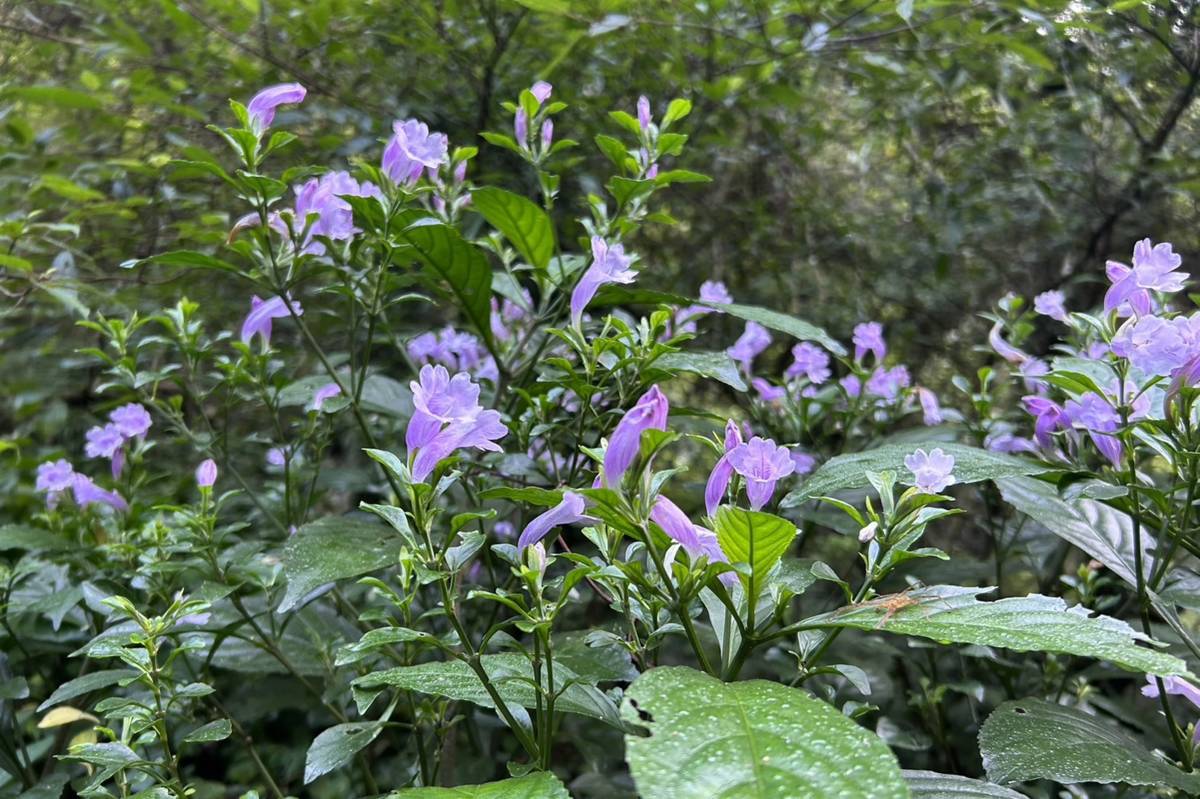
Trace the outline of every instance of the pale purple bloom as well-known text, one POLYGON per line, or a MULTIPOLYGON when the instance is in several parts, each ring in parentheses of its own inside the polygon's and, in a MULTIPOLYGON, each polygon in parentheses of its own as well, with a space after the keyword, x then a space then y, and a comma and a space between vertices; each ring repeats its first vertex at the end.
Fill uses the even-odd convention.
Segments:
POLYGON ((61 492, 73 486, 74 478, 74 472, 72 464, 64 458, 56 461, 49 461, 42 463, 37 467, 36 490, 49 493, 61 492))
POLYGON ((733 299, 724 283, 720 281, 709 280, 702 283, 699 293, 699 297, 702 302, 718 304, 733 304, 733 299))
POLYGON ((253 97, 246 108, 252 130, 259 135, 266 131, 272 124, 278 106, 288 104, 298 104, 306 98, 306 89, 298 83, 289 83, 272 86, 262 90, 253 97))
POLYGON ((513 329, 519 327, 518 323, 527 319, 529 315, 527 309, 532 307, 533 301, 528 291, 522 289, 523 303, 517 303, 507 298, 499 302, 494 296, 491 301, 492 312, 490 325, 493 335, 497 340, 507 342, 513 338, 513 329))
POLYGON ((1034 299, 1034 308, 1036 312, 1062 322, 1068 321, 1069 317, 1064 305, 1065 297, 1062 291, 1052 290, 1038 294, 1034 299))
POLYGON ((515 115, 514 122, 514 132, 517 143, 523 148, 527 145, 528 137, 528 126, 529 120, 528 115, 523 107, 519 107, 515 115))
POLYGON ((1104 305, 1106 311, 1119 310, 1127 303, 1135 315, 1145 315, 1152 312, 1151 291, 1171 293, 1183 290, 1187 276, 1184 272, 1175 271, 1181 264, 1182 258, 1172 251, 1172 244, 1166 243, 1154 244, 1147 238, 1135 243, 1132 268, 1120 262, 1110 261, 1106 262, 1106 273, 1112 284, 1105 296, 1104 305))
POLYGON ((480 389, 465 372, 457 373, 452 379, 444 366, 422 366, 418 380, 410 383, 415 409, 406 431, 406 446, 411 451, 428 445, 442 429, 443 424, 470 421, 480 412, 479 401, 480 389))
POLYGON ((732 451, 743 444, 742 432, 733 420, 729 420, 726 425, 724 440, 724 453, 715 465, 706 484, 705 495, 706 512, 709 517, 714 517, 721 500, 724 496, 734 471, 729 456, 732 451))
POLYGON ((1136 383, 1127 379, 1122 392, 1120 383, 1114 378, 1106 388, 1114 406, 1124 403, 1130 407, 1129 420, 1140 420, 1148 417, 1151 409, 1151 398, 1149 392, 1139 392, 1139 388, 1136 383))
POLYGON ((850 398, 857 398, 861 393, 862 386, 861 381, 856 375, 849 374, 839 380, 839 384, 850 398))
POLYGON ((924 492, 935 494, 941 492, 957 480, 952 473, 955 461, 952 456, 945 454, 941 448, 935 448, 927 453, 921 448, 904 458, 904 465, 913 473, 916 487, 924 492))
POLYGON ((203 461, 195 470, 195 477, 197 485, 201 488, 210 488, 215 484, 218 474, 218 468, 216 462, 211 458, 203 461))
POLYGON ((539 106, 545 102, 552 95, 552 85, 548 82, 539 80, 530 87, 530 91, 536 100, 539 106))
POLYGON ((512 522, 504 520, 496 522, 493 528, 493 531, 496 537, 502 539, 509 539, 513 537, 515 533, 515 527, 512 522))
POLYGON ((643 95, 638 98, 637 105, 637 116, 640 129, 644 133, 648 132, 652 123, 652 119, 650 103, 647 97, 643 95))
POLYGON ((788 378, 792 378, 803 375, 813 384, 818 385, 827 381, 831 375, 829 355, 820 347, 810 342, 802 342, 791 348, 795 362, 786 369, 785 374, 788 378))
POLYGON ((748 371, 755 357, 765 350, 772 342, 772 337, 763 326, 750 320, 745 326, 743 333, 726 352, 730 357, 748 371))
MULTIPOLYGON (((257 296, 251 296, 251 310, 245 319, 241 328, 240 340, 248 346, 255 335, 260 335, 264 346, 269 346, 272 329, 272 320, 290 316, 287 306, 282 297, 276 296, 264 301, 257 296)), ((297 316, 303 315, 303 309, 297 301, 291 299, 291 304, 297 316)))
POLYGON ((1019 366, 1026 390, 1039 393, 1045 393, 1048 389, 1048 383, 1041 378, 1050 373, 1050 366, 1044 361, 1038 358, 1030 357, 1019 366))
POLYGON ((326 246, 315 238, 319 236, 338 241, 350 239, 361 231, 354 226, 351 206, 343 197, 347 196, 364 197, 381 197, 381 191, 373 184, 366 181, 361 183, 344 171, 327 173, 319 178, 313 178, 294 190, 296 194, 295 216, 294 228, 297 235, 307 229, 300 247, 305 254, 324 255, 326 246), (309 216, 315 216, 314 220, 309 225, 309 216))
POLYGON ((341 395, 342 391, 341 387, 335 383, 329 383, 319 388, 314 392, 314 396, 312 401, 308 410, 321 411, 325 402, 334 397, 341 395))
POLYGON ((883 338, 883 328, 880 322, 865 322, 856 325, 853 330, 852 341, 855 346, 855 360, 861 362, 868 351, 873 353, 876 361, 881 361, 885 356, 887 351, 886 344, 883 338))
POLYGON ((1064 412, 1073 425, 1086 429, 1091 439, 1097 448, 1115 467, 1120 465, 1123 449, 1118 438, 1110 434, 1117 430, 1121 421, 1118 413, 1105 398, 1094 392, 1088 392, 1077 399, 1067 401, 1064 406, 1064 412))
POLYGON ((459 449, 470 448, 486 451, 502 451, 501 447, 493 443, 508 434, 508 430, 501 420, 499 412, 492 410, 480 410, 476 417, 467 421, 453 422, 438 433, 424 446, 419 449, 413 462, 412 473, 414 480, 423 481, 431 474, 438 463, 459 449))
POLYGON ((549 150, 553 141, 554 128, 552 119, 547 118, 543 122, 540 135, 541 139, 541 145, 544 150, 549 150))
POLYGON ((944 420, 937 395, 932 391, 923 387, 917 387, 916 390, 923 414, 923 421, 926 426, 934 426, 942 424, 944 420))
POLYGON ((806 452, 798 446, 794 446, 790 448, 790 455, 795 468, 795 474, 800 475, 804 475, 812 472, 816 465, 817 461, 814 456, 806 452))
POLYGON ((898 365, 888 369, 878 367, 870 377, 866 385, 867 392, 873 395, 878 396, 888 401, 893 401, 898 398, 901 390, 909 386, 912 381, 906 366, 898 365))
POLYGON ((1112 352, 1119 357, 1128 359, 1133 366, 1148 375, 1167 375, 1179 368, 1200 352, 1200 314, 1192 317, 1177 317, 1168 321, 1156 316, 1145 316, 1127 321, 1118 331, 1112 341, 1112 352))
POLYGON ((612 283, 629 284, 635 280, 637 273, 630 268, 633 259, 626 255, 623 246, 619 244, 609 245, 600 236, 593 236, 591 242, 593 261, 573 290, 570 302, 571 317, 576 326, 580 325, 583 312, 601 286, 612 283))
POLYGON ((531 545, 540 542, 553 528, 579 523, 590 519, 584 513, 586 505, 584 498, 579 494, 566 490, 559 504, 532 519, 520 534, 517 545, 518 550, 522 550, 531 545))
POLYGON ((785 388, 773 385, 763 378, 757 377, 752 379, 752 385, 758 394, 760 399, 765 403, 772 404, 781 402, 787 396, 787 392, 785 388))
POLYGON ((1051 400, 1041 396, 1031 395, 1022 398, 1022 402, 1027 412, 1035 417, 1035 439, 1040 446, 1048 449, 1053 446, 1052 434, 1057 430, 1067 428, 1070 424, 1069 417, 1063 408, 1051 400))
POLYGON ((266 454, 266 462, 270 465, 276 467, 285 467, 287 460, 284 449, 279 447, 271 447, 266 454))
POLYGON ((1087 349, 1082 355, 1091 360, 1100 360, 1104 358, 1112 351, 1108 344, 1102 341, 1094 341, 1088 345, 1087 349))
POLYGON ((73 478, 72 488, 75 501, 82 508, 94 503, 101 503, 120 511, 128 511, 128 504, 119 494, 103 490, 87 476, 76 473, 73 478))
POLYGON ((411 185, 419 179, 424 169, 435 170, 448 160, 448 137, 441 133, 430 133, 427 125, 415 119, 396 121, 393 126, 394 134, 385 148, 382 160, 383 171, 396 183, 411 185))
MULTIPOLYGON (((1163 687, 1168 695, 1182 696, 1196 708, 1200 710, 1200 690, 1195 686, 1182 677, 1172 676, 1157 678, 1152 675, 1147 675, 1147 683, 1141 690, 1142 696, 1154 699, 1160 698, 1159 681, 1161 679, 1163 687)), ((1193 733, 1193 744, 1200 743, 1200 724, 1197 724, 1193 733)))
POLYGON ((674 541, 678 543, 693 557, 699 556, 701 552, 700 538, 697 534, 697 527, 678 506, 665 496, 660 494, 656 499, 650 514, 650 519, 661 528, 666 535, 674 541))
POLYGON ((992 451, 1007 453, 1037 453, 1037 446, 1032 440, 1009 433, 1001 433, 987 437, 984 447, 992 451))
POLYGON ((435 332, 429 331, 416 336, 408 342, 406 349, 411 359, 419 364, 426 364, 432 361, 442 360, 441 356, 444 351, 435 332))
POLYGON ((152 426, 152 419, 145 407, 137 403, 130 403, 119 407, 112 411, 109 416, 110 421, 126 439, 144 436, 152 426))
POLYGON ((1002 323, 998 322, 989 330, 988 341, 993 350, 1005 360, 1010 363, 1017 364, 1024 364, 1031 357, 1018 348, 1008 343, 1001 335, 1002 323))
POLYGON ((110 423, 102 427, 98 426, 93 427, 87 431, 85 451, 88 458, 102 457, 112 459, 123 446, 125 439, 116 424, 110 423))
POLYGON ((604 458, 604 480, 608 486, 618 486, 625 472, 635 460, 639 452, 642 433, 650 429, 666 431, 669 411, 669 401, 656 384, 651 387, 621 419, 610 437, 604 458))
POLYGON ((778 445, 772 440, 755 437, 735 448, 728 455, 730 464, 736 472, 746 479, 746 492, 753 510, 759 510, 770 500, 775 490, 777 481, 794 473, 796 467, 789 449, 778 445))

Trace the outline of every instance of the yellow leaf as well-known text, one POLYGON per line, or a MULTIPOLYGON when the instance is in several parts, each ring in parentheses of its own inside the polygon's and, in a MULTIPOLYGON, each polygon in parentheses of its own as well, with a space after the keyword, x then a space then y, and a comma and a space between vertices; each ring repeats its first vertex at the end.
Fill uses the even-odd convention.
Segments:
POLYGON ((38 723, 38 727, 43 729, 66 725, 83 720, 87 720, 98 723, 99 719, 88 713, 69 706, 60 706, 49 711, 38 723))

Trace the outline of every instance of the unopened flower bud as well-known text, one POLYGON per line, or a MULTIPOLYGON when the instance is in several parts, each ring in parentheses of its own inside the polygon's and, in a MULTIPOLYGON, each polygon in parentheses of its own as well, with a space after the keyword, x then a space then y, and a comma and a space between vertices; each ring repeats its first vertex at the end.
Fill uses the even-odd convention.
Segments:
POLYGON ((549 150, 553 140, 553 123, 551 119, 545 119, 541 128, 541 142, 543 149, 549 150))
POLYGON ((195 477, 197 484, 200 488, 211 488, 217 479, 218 469, 214 460, 210 459, 206 459, 197 468, 195 472, 195 477))
POLYGON ((876 535, 878 527, 878 522, 872 522, 860 529, 858 536, 858 541, 861 543, 867 543, 873 540, 876 535))
POLYGON ((528 128, 529 118, 524 108, 519 108, 514 119, 514 133, 518 146, 523 148, 527 145, 528 135, 528 128))
POLYGON ((538 542, 529 546, 526 550, 526 558, 528 566, 537 572, 540 578, 544 576, 546 568, 546 553, 544 545, 540 540, 538 542))
POLYGON ((647 133, 651 124, 651 113, 650 104, 648 98, 644 95, 639 97, 637 104, 637 111, 638 121, 640 128, 643 133, 647 133))

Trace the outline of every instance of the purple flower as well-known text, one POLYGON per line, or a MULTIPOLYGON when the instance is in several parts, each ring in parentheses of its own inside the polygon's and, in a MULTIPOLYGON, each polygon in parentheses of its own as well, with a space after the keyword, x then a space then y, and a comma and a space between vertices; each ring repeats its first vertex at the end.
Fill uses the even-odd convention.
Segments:
POLYGON ((102 427, 98 426, 93 427, 87 431, 85 451, 88 458, 102 457, 112 459, 119 450, 123 447, 125 439, 116 424, 110 423, 102 427))
POLYGON ((580 326, 583 312, 601 286, 610 283, 629 284, 635 280, 637 273, 630 269, 632 259, 626 255, 623 246, 619 244, 609 245, 600 236, 593 236, 591 242, 593 261, 573 290, 570 302, 571 317, 576 326, 580 326))
POLYGON ((648 133, 652 122, 650 103, 647 97, 643 95, 638 98, 637 105, 637 116, 640 129, 644 133, 648 133))
POLYGON ((128 510, 128 504, 119 494, 103 490, 87 476, 76 473, 73 478, 72 488, 75 501, 82 508, 94 503, 106 504, 116 510, 123 511, 128 510))
POLYGON ((738 446, 728 453, 729 463, 737 473, 746 479, 746 492, 753 510, 759 510, 770 500, 775 490, 777 481, 794 473, 796 467, 789 449, 778 445, 773 440, 754 437, 747 442, 738 446))
POLYGON ((515 528, 512 522, 504 520, 495 523, 493 530, 496 537, 502 539, 511 539, 515 533, 515 528))
POLYGON ((724 283, 721 281, 708 280, 703 282, 700 288, 699 295, 700 300, 704 302, 718 304, 733 304, 733 299, 724 283))
POLYGON ((889 369, 877 368, 870 377, 865 387, 868 393, 882 398, 888 401, 893 401, 897 399, 902 389, 910 385, 911 379, 907 368, 901 364, 889 369))
POLYGON ((1012 433, 999 433, 988 437, 985 441, 985 448, 993 451, 1007 453, 1036 453, 1037 445, 1030 439, 1013 435, 1012 433))
POLYGON ((284 467, 287 462, 286 454, 284 449, 280 447, 271 447, 267 452, 265 457, 267 464, 276 467, 284 467))
POLYGON ((786 388, 775 386, 763 378, 756 377, 752 379, 752 385, 764 403, 772 404, 781 402, 787 395, 786 388))
POLYGON ((528 139, 528 128, 529 118, 527 112, 523 107, 519 107, 514 118, 514 132, 517 143, 522 148, 526 147, 528 139))
POLYGON ((323 255, 327 248, 314 237, 320 236, 339 241, 350 239, 361 231, 354 226, 351 206, 342 198, 346 196, 381 198, 381 192, 374 184, 365 181, 361 183, 344 171, 327 173, 319 178, 313 178, 294 190, 296 194, 295 217, 294 227, 297 234, 307 229, 301 244, 301 251, 306 254, 323 255), (314 220, 309 225, 309 216, 315 216, 314 220))
POLYGON ((1136 368, 1148 375, 1169 375, 1200 352, 1200 315, 1165 320, 1156 316, 1147 315, 1125 322, 1112 340, 1112 352, 1119 357, 1125 358, 1136 368))
POLYGON ((1036 312, 1062 322, 1068 321, 1069 317, 1064 304, 1065 298, 1063 292, 1056 290, 1050 290, 1037 295, 1034 299, 1034 308, 1036 312))
POLYGON ((298 104, 306 98, 306 89, 298 83, 290 83, 272 86, 262 90, 254 96, 246 107, 251 128, 259 136, 271 126, 278 106, 288 104, 298 104))
POLYGON ((549 150, 553 141, 554 128, 552 119, 547 118, 543 121, 540 134, 542 150, 549 150))
POLYGON ((794 446, 790 448, 790 455, 795 468, 794 472, 798 475, 804 475, 812 472, 816 465, 817 461, 814 456, 806 452, 798 446, 794 446))
POLYGON ((582 495, 566 490, 559 504, 532 519, 521 532, 517 545, 518 550, 522 550, 531 545, 539 542, 554 528, 590 520, 584 513, 586 504, 582 495))
MULTIPOLYGON (((1200 709, 1200 690, 1182 677, 1172 676, 1157 678, 1151 675, 1147 675, 1147 683, 1140 691, 1144 697, 1156 699, 1160 697, 1159 680, 1161 680, 1163 687, 1168 695, 1182 696, 1196 708, 1200 709)), ((1197 724, 1193 733, 1193 744, 1200 743, 1200 724, 1197 724)))
POLYGON ((755 357, 765 350, 772 342, 772 337, 763 326, 750 320, 745 326, 743 333, 727 351, 728 355, 748 371, 755 357))
POLYGON ((210 458, 203 461, 195 470, 195 477, 197 485, 201 488, 210 488, 215 484, 218 474, 218 470, 217 465, 214 460, 210 458))
MULTIPOLYGON (((269 346, 272 329, 272 319, 284 318, 290 315, 285 302, 281 297, 276 296, 264 301, 255 295, 251 300, 251 310, 245 319, 241 327, 240 340, 248 346, 255 335, 260 335, 264 346, 269 346)), ((300 304, 294 300, 289 300, 297 316, 303 315, 303 310, 300 304)))
POLYGON ((916 487, 925 493, 938 494, 957 481, 952 472, 955 461, 953 457, 945 454, 941 448, 934 448, 927 454, 922 448, 905 457, 904 464, 913 473, 916 487))
POLYGON ((923 421, 926 426, 934 426, 942 424, 944 420, 937 395, 932 391, 923 387, 917 387, 916 391, 923 413, 923 421))
POLYGON ((312 402, 309 406, 309 410, 320 412, 325 402, 334 397, 341 395, 342 391, 341 387, 335 383, 329 383, 319 388, 314 392, 314 396, 312 402))
POLYGON ((831 375, 829 355, 820 347, 810 342, 801 342, 792 348, 794 363, 787 368, 784 375, 789 378, 794 378, 802 375, 815 385, 819 385, 827 381, 831 375))
POLYGON ((724 442, 724 453, 714 466, 706 485, 705 494, 706 513, 710 517, 714 517, 721 500, 725 494, 734 470, 730 462, 729 456, 732 451, 743 444, 743 437, 741 431, 733 420, 729 420, 726 424, 724 442))
POLYGON ((1147 238, 1135 243, 1132 268, 1120 262, 1110 261, 1106 262, 1106 273, 1112 284, 1105 296, 1104 305, 1106 311, 1116 310, 1123 315, 1122 309, 1127 305, 1135 315, 1145 315, 1152 312, 1151 291, 1172 293, 1184 289, 1187 273, 1175 271, 1181 264, 1181 257, 1172 251, 1172 244, 1166 243, 1154 244, 1147 238))
POLYGON ((545 81, 537 81, 530 87, 530 91, 536 100, 539 106, 545 102, 552 95, 552 85, 545 81))
POLYGON ((1064 406, 1064 413, 1073 425, 1086 429, 1096 448, 1116 467, 1120 465, 1123 449, 1118 438, 1110 434, 1117 430, 1120 424, 1120 416, 1107 399, 1094 392, 1088 392, 1077 399, 1067 401, 1064 406))
POLYGON ((1030 357, 1020 365, 1020 371, 1026 390, 1039 393, 1046 393, 1049 387, 1047 382, 1041 378, 1050 373, 1050 367, 1046 362, 1038 358, 1030 357))
POLYGON ((145 407, 137 403, 130 403, 114 409, 109 416, 110 421, 126 439, 144 436, 152 425, 152 419, 145 407))
POLYGON ((74 472, 72 464, 64 458, 56 461, 47 461, 37 466, 36 490, 43 492, 52 493, 60 492, 72 487, 74 480, 74 472))
POLYGON ((862 386, 861 381, 856 375, 850 374, 839 380, 839 384, 846 393, 849 398, 857 398, 861 393, 862 386))
POLYGON ((451 423, 434 436, 430 442, 418 450, 413 462, 412 472, 414 480, 423 481, 431 474, 438 463, 459 449, 472 448, 484 451, 502 451, 501 447, 494 443, 508 434, 508 430, 501 420, 501 414, 494 410, 481 410, 473 419, 451 423))
POLYGON ((1002 323, 998 322, 990 330, 988 336, 988 343, 996 353, 1009 363, 1022 364, 1029 360, 1030 356, 1007 342, 1001 336, 1002 323))
POLYGON ((469 374, 461 372, 451 378, 445 367, 427 365, 421 368, 418 381, 410 382, 415 409, 406 431, 406 446, 411 451, 428 445, 442 429, 443 424, 468 422, 476 417, 481 409, 478 401, 480 392, 479 386, 472 381, 469 374))
POLYGON ((669 411, 669 400, 655 384, 623 416, 612 433, 605 453, 603 466, 605 483, 610 486, 619 486, 622 477, 639 453, 642 433, 650 429, 666 431, 669 411))
POLYGON ((1069 426, 1070 421, 1064 409, 1052 400, 1036 395, 1022 397, 1023 404, 1027 412, 1035 417, 1035 439, 1041 447, 1048 449, 1053 446, 1052 434, 1059 429, 1063 429, 1069 426))
POLYGON ((852 340, 855 346, 855 360, 861 363, 867 352, 873 353, 876 361, 880 361, 885 357, 887 350, 883 337, 883 328, 880 322, 865 322, 854 326, 852 340))
POLYGON ((692 556, 696 557, 702 554, 702 549, 698 529, 681 509, 665 496, 660 494, 656 499, 650 514, 651 521, 658 525, 669 538, 678 543, 692 556))
POLYGON ((393 126, 394 134, 385 148, 382 160, 382 170, 397 184, 411 185, 419 179, 424 169, 435 170, 448 160, 448 137, 441 133, 430 133, 427 125, 415 119, 396 121, 393 126))

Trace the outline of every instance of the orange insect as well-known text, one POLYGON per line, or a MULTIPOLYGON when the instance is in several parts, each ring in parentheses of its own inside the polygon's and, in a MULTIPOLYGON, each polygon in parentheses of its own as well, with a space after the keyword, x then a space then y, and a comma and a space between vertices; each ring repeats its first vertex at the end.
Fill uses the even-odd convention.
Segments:
POLYGON ((886 612, 875 626, 876 630, 882 628, 896 613, 905 608, 921 604, 921 599, 910 596, 914 588, 909 588, 895 594, 881 596, 874 599, 854 604, 839 610, 838 614, 847 613, 862 608, 884 608, 886 612))

